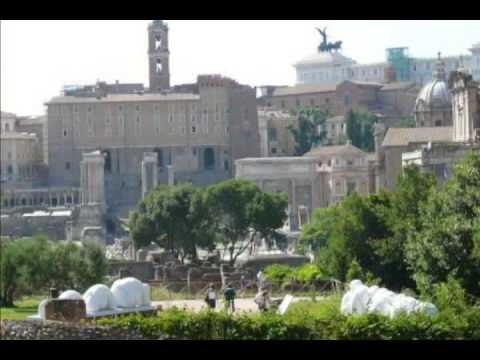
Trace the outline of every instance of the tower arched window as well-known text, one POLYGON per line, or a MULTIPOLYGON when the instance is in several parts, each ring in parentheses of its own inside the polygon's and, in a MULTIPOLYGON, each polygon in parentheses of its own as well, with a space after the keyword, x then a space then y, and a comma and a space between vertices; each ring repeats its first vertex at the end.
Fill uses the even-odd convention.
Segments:
POLYGON ((162 39, 161 35, 156 35, 155 38, 155 50, 159 50, 162 46, 162 39))
POLYGON ((157 73, 161 73, 163 70, 163 65, 161 59, 157 59, 156 66, 156 71, 157 73))

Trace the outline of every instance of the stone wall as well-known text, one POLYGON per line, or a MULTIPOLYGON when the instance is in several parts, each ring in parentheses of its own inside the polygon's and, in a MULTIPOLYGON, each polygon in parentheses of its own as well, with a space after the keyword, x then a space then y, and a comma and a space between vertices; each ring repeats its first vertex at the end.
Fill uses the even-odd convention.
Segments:
POLYGON ((145 261, 146 262, 126 261, 115 261, 113 262, 109 262, 108 267, 108 274, 111 276, 118 276, 120 271, 126 271, 129 277, 133 277, 138 279, 143 282, 155 279, 154 278, 154 270, 153 263, 145 261))
POLYGON ((137 331, 97 325, 92 324, 70 323, 66 323, 50 321, 43 322, 39 321, 20 321, 0 320, 0 338, 3 340, 143 340, 143 338, 137 331))

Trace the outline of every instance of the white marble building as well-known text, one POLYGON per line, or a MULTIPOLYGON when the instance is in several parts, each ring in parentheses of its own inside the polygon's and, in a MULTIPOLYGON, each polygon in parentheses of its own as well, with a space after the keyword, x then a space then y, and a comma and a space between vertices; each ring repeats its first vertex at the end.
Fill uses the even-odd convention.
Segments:
MULTIPOLYGON (((403 50, 403 56, 399 58, 401 66, 405 68, 405 73, 401 77, 396 63, 390 63, 388 60, 384 62, 365 64, 358 64, 355 60, 344 55, 340 52, 319 52, 304 58, 297 62, 294 66, 296 70, 297 84, 329 84, 341 82, 347 80, 379 82, 387 82, 389 68, 393 68, 397 70, 397 80, 402 81, 414 81, 422 85, 432 81, 432 71, 435 67, 437 57, 427 58, 422 58, 410 57, 408 54, 408 48, 401 48, 399 49, 387 49, 387 54, 389 50, 403 50)), ((462 66, 472 75, 474 80, 480 80, 480 43, 476 43, 469 50, 469 54, 449 56, 444 56, 445 67, 447 74, 455 70, 462 66)))

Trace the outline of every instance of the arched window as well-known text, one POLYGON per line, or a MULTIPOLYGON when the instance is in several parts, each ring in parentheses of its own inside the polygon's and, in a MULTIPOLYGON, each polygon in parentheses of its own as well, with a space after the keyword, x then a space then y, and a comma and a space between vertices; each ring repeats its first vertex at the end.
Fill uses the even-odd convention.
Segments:
POLYGON ((214 150, 211 148, 206 148, 204 154, 204 165, 205 169, 210 170, 214 169, 215 167, 215 157, 214 150))
POLYGON ((10 126, 7 122, 5 125, 5 132, 9 132, 10 130, 10 126))

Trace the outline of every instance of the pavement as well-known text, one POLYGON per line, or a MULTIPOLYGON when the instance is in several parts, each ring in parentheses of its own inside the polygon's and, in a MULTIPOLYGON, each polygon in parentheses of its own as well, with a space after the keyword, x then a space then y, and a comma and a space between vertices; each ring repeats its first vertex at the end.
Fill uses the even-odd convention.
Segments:
MULTIPOLYGON (((189 309, 195 312, 199 312, 203 309, 207 308, 207 304, 202 300, 181 300, 153 301, 152 306, 156 307, 160 306, 164 309, 173 307, 189 309)), ((259 312, 258 307, 255 303, 253 298, 235 298, 235 304, 236 312, 259 312)), ((224 305, 223 300, 219 300, 217 303, 216 311, 224 310, 224 305)), ((307 297, 298 297, 291 300, 294 302, 311 299, 307 297)))

